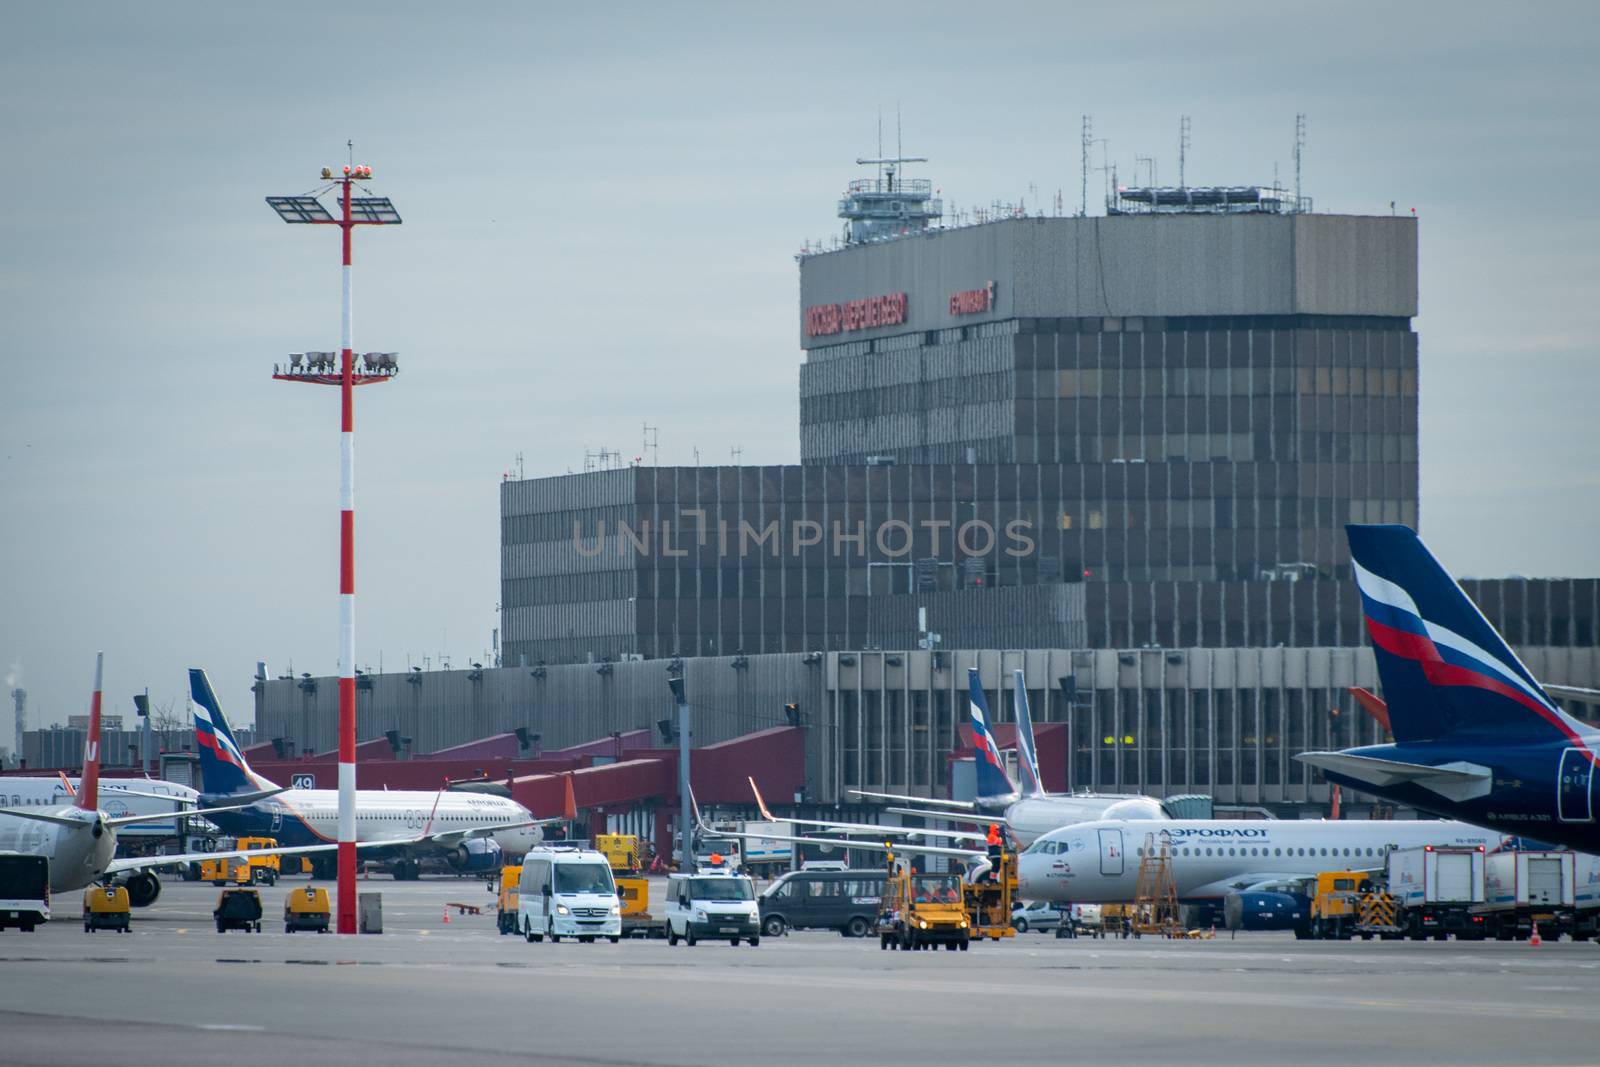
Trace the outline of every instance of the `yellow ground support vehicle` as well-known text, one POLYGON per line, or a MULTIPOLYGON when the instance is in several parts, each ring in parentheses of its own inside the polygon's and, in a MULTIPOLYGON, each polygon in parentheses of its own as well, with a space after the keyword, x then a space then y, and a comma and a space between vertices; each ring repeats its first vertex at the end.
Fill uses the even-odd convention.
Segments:
POLYGON ((284 905, 284 928, 286 933, 298 931, 314 931, 326 934, 329 930, 331 910, 330 896, 326 888, 308 885, 291 891, 286 895, 284 905))
MULTIPOLYGON (((201 881, 210 881, 213 885, 222 886, 231 883, 239 885, 263 884, 271 886, 277 881, 280 871, 280 856, 274 855, 235 857, 218 857, 201 861, 201 881)), ((264 837, 240 837, 232 847, 243 850, 264 850, 278 847, 276 839, 264 837)))
POLYGON ((605 855, 612 871, 621 908, 622 934, 629 937, 663 937, 667 934, 664 920, 655 918, 649 910, 649 884, 643 873, 643 860, 638 836, 627 834, 602 834, 595 837, 596 850, 605 855))
POLYGON ((990 872, 979 881, 966 883, 964 887, 965 905, 972 940, 987 939, 997 941, 1002 938, 1016 936, 1012 924, 1013 905, 1017 891, 1017 868, 1015 851, 1004 850, 990 872))
POLYGON ((90 932, 101 929, 118 930, 125 933, 131 932, 130 916, 131 910, 129 893, 125 887, 118 885, 92 886, 85 889, 83 899, 83 915, 85 932, 90 932))
POLYGON ((501 935, 517 933, 518 908, 519 904, 519 886, 522 869, 521 865, 506 865, 501 868, 498 878, 497 893, 497 929, 501 935))
MULTIPOLYGON (((937 948, 941 943, 949 950, 967 950, 970 940, 971 926, 959 875, 913 873, 907 863, 899 862, 888 874, 880 907, 877 929, 881 949, 921 950, 937 948)), ((1006 922, 1009 930, 1009 908, 1006 922)))
POLYGON ((1315 939, 1347 939, 1356 935, 1368 940, 1374 936, 1386 938, 1398 937, 1401 931, 1396 921, 1396 900, 1391 894, 1374 888, 1368 872, 1342 870, 1321 872, 1316 877, 1309 914, 1310 936, 1315 939))
POLYGON ((1108 904, 1101 907, 1101 936, 1108 938, 1119 937, 1125 939, 1131 935, 1133 927, 1133 904, 1108 904))

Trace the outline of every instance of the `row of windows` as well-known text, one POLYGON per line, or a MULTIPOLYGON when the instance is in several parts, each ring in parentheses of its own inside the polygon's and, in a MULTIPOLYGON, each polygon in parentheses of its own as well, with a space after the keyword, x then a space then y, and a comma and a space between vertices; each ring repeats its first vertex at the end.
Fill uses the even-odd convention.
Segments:
POLYGON ((1329 396, 1408 399, 1417 396, 1417 371, 1413 368, 1370 368, 1334 366, 1260 368, 1240 367, 1208 368, 1141 368, 1069 369, 1041 372, 1036 380, 1025 372, 1018 373, 1019 395, 1045 396, 1054 395, 1063 398, 1132 397, 1159 399, 1171 397, 1245 397, 1271 395, 1329 396), (1049 388, 1052 373, 1054 389, 1049 388))

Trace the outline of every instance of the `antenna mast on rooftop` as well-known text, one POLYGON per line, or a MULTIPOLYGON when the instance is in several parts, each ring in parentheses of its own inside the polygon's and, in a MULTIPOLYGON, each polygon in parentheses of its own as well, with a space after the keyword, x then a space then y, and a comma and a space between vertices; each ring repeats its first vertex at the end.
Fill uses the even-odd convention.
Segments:
POLYGON ((1191 142, 1190 133, 1190 117, 1184 114, 1180 119, 1180 143, 1179 147, 1180 183, 1180 188, 1186 187, 1186 154, 1191 142))
POLYGON ((1087 190, 1088 174, 1090 170, 1089 155, 1093 141, 1092 130, 1092 117, 1084 113, 1081 122, 1081 174, 1080 217, 1087 216, 1087 190))
POLYGON ((1296 115, 1296 125, 1294 155, 1295 179, 1295 210, 1299 212, 1302 199, 1302 157, 1306 139, 1306 117, 1303 112, 1296 115))

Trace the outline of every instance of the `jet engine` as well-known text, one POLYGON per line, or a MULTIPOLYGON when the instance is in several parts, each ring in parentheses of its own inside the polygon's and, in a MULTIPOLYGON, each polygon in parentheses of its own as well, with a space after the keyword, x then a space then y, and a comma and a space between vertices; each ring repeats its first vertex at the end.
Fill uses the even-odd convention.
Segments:
POLYGON ((129 895, 130 906, 138 908, 146 907, 155 902, 161 891, 161 882, 154 872, 142 871, 130 875, 124 883, 129 895))
POLYGON ((502 863, 502 850, 497 842, 489 838, 475 838, 463 842, 446 854, 446 859, 453 870, 465 872, 485 872, 498 870, 502 863))

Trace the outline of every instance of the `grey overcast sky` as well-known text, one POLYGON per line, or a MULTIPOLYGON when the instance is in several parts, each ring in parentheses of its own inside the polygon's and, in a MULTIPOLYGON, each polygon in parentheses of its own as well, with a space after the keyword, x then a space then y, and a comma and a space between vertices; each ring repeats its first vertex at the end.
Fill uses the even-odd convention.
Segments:
POLYGON ((129 712, 136 689, 182 708, 186 666, 207 666, 229 711, 248 720, 252 664, 329 673, 336 665, 337 393, 268 380, 287 351, 337 348, 339 308, 336 234, 280 224, 262 197, 311 190, 318 166, 343 163, 347 137, 405 216, 404 226, 356 239, 356 349, 400 351, 403 376, 358 395, 358 661, 376 668, 483 657, 498 619, 498 483, 521 452, 528 475, 581 469, 586 448, 638 453, 642 423, 659 426, 661 462, 797 460, 797 248, 834 231, 836 195, 901 107, 906 148, 925 155, 948 206, 1079 198, 1079 117, 1087 112, 1126 177, 1137 155, 1157 157, 1161 181, 1176 179, 1179 115, 1192 116, 1191 183, 1241 184, 1291 178, 1294 114, 1308 114, 1305 187, 1322 212, 1418 211, 1421 222, 1422 528, 1458 574, 1600 575, 1600 436, 1596 421, 1600 198, 1595 197, 1600 9, 1591 3, 1228 3, 809 5, 22 3, 0 3, 0 508, 0 666, 28 689, 35 724, 86 708, 94 649, 106 649, 109 710, 129 712))

